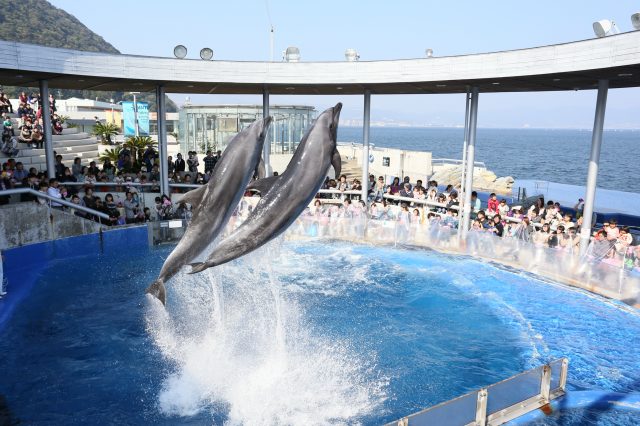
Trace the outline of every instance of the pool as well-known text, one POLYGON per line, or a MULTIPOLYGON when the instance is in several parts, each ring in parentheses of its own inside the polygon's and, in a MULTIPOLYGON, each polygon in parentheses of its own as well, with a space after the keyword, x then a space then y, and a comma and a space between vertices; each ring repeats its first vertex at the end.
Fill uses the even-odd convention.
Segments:
POLYGON ((568 389, 577 391, 595 389, 626 393, 640 391, 640 314, 623 305, 520 272, 464 257, 408 248, 379 247, 331 241, 277 241, 247 257, 195 276, 181 275, 168 285, 168 310, 143 294, 173 247, 154 249, 121 245, 119 249, 95 254, 81 249, 62 260, 50 260, 41 268, 4 266, 10 281, 32 282, 33 288, 0 330, 0 393, 7 403, 0 403, 0 415, 29 424, 223 424, 316 424, 341 423, 382 424, 566 355, 570 361, 568 389))

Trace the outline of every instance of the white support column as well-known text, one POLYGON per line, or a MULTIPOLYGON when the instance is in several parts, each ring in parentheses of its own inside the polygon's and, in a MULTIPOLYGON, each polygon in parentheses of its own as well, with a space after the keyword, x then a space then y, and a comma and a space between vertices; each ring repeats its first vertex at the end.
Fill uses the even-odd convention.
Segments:
POLYGON ((472 90, 470 106, 469 127, 469 138, 468 142, 466 163, 465 190, 462 217, 460 221, 460 225, 462 228, 461 235, 464 240, 466 238, 470 225, 471 197, 471 193, 473 189, 473 176, 475 160, 475 145, 477 124, 477 120, 479 93, 477 87, 473 87, 472 90))
MULTIPOLYGON (((468 89, 466 94, 465 111, 465 120, 463 142, 462 166, 461 173, 461 183, 460 192, 461 198, 465 192, 466 159, 467 155, 467 149, 469 137, 469 121, 470 99, 470 92, 468 89)), ((460 201, 463 202, 462 198, 460 201)))
POLYGON ((55 159, 53 147, 53 137, 51 119, 51 114, 49 100, 48 80, 40 80, 39 85, 40 92, 43 123, 43 129, 45 141, 44 145, 47 168, 47 175, 49 179, 55 178, 55 159))
POLYGON ((585 254, 589 243, 591 232, 597 179, 604 124, 609 82, 608 80, 599 80, 594 123, 590 158, 589 162, 587 182, 583 215, 583 221, 580 234, 580 256, 585 254))
MULTIPOLYGON (((264 141, 263 154, 263 160, 265 168, 265 177, 268 177, 272 175, 272 169, 270 163, 270 158, 271 142, 269 137, 269 133, 268 131, 264 141)), ((268 117, 270 113, 269 98, 269 90, 265 87, 263 91, 263 118, 268 117)))
MULTIPOLYGON (((369 144, 370 136, 370 108, 371 94, 370 90, 365 90, 364 95, 363 131, 363 143, 362 166, 362 200, 368 204, 369 171, 369 152, 370 142, 369 144)), ((336 176, 336 180, 340 177, 336 176)))
POLYGON ((156 94, 157 112, 158 144, 160 163, 159 172, 160 170, 160 186, 162 194, 170 195, 169 180, 167 166, 168 162, 167 145, 166 119, 165 96, 165 88, 161 85, 156 86, 156 94))
MULTIPOLYGON (((465 203, 465 188, 466 184, 465 180, 466 172, 465 174, 467 152, 468 140, 469 120, 470 98, 470 94, 469 89, 467 89, 465 105, 465 120, 463 140, 463 149, 461 169, 461 174, 460 191, 458 199, 460 209, 462 209, 465 203)), ((462 230, 462 226, 458 226, 457 234, 457 238, 460 239, 462 230)), ((459 225, 463 224, 462 223, 462 210, 458 210, 459 218, 459 225)))

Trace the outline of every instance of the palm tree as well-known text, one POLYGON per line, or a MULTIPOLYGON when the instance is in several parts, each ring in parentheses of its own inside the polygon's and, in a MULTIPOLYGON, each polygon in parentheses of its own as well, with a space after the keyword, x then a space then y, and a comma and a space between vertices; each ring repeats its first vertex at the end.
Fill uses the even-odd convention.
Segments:
POLYGON ((148 146, 154 146, 158 143, 148 136, 133 136, 135 137, 130 137, 125 141, 124 146, 130 150, 132 155, 132 160, 135 164, 139 160, 141 160, 144 152, 148 146))
POLYGON ((103 153, 99 158, 99 161, 103 163, 107 160, 107 159, 112 161, 111 162, 115 164, 119 159, 120 152, 122 151, 122 147, 121 146, 117 146, 112 149, 106 149, 103 153))
POLYGON ((93 128, 93 134, 101 138, 101 144, 107 144, 112 145, 111 136, 113 135, 117 135, 120 129, 119 126, 114 123, 100 123, 95 124, 93 128))

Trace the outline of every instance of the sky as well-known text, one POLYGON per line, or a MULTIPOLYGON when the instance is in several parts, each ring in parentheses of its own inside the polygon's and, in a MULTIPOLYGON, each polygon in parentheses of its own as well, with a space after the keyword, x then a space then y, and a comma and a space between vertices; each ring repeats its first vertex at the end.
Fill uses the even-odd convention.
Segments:
MULTIPOLYGON (((435 57, 526 48, 593 38, 592 22, 602 19, 614 19, 622 32, 632 31, 630 16, 640 10, 640 2, 629 0, 539 0, 533 1, 463 0, 446 2, 425 0, 369 1, 321 0, 317 1, 261 0, 214 1, 210 0, 184 0, 171 3, 159 0, 112 0, 108 2, 69 0, 49 0, 52 4, 69 12, 123 53, 172 57, 173 47, 180 43, 188 48, 188 58, 198 58, 200 49, 207 46, 214 51, 214 60, 268 60, 270 56, 269 29, 274 28, 274 60, 280 60, 287 46, 298 46, 303 61, 343 61, 345 48, 355 48, 363 60, 377 60, 424 57, 425 48, 433 49, 435 57)), ((480 94, 478 127, 540 128, 593 128, 596 91, 540 93, 480 94)), ((372 95, 371 121, 404 122, 419 125, 460 126, 464 124, 464 95, 372 95)), ((640 88, 609 90, 605 127, 616 129, 640 129, 640 88)), ((362 120, 363 96, 271 96, 271 104, 308 104, 322 110, 340 101, 344 103, 342 119, 362 120)), ((261 96, 191 95, 191 102, 199 104, 239 103, 260 104, 261 96)), ((172 93, 171 98, 180 106, 185 100, 186 95, 172 93)))

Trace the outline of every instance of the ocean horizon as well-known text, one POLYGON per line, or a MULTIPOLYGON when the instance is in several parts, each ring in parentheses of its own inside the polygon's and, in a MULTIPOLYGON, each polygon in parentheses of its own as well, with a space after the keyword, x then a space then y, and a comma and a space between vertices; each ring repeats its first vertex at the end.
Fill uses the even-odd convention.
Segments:
MULTIPOLYGON (((486 166, 500 177, 511 176, 517 180, 538 180, 585 187, 591 147, 591 129, 497 128, 486 128, 478 127, 474 160, 484 162, 486 166)), ((598 188, 635 193, 640 193, 640 179, 638 175, 638 165, 640 161, 640 129, 604 129, 597 184, 598 188)), ((372 126, 370 130, 370 142, 372 146, 431 152, 434 158, 462 159, 464 129, 460 127, 400 127, 372 126)), ((352 126, 340 126, 338 130, 338 141, 348 143, 362 143, 362 127, 352 126)))

